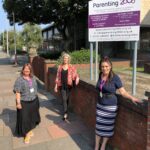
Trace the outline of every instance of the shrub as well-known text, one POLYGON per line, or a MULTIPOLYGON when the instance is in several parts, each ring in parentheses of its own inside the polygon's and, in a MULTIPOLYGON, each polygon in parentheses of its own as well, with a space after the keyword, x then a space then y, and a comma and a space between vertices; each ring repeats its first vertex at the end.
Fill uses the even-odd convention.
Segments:
POLYGON ((56 60, 60 57, 61 53, 61 51, 50 51, 48 52, 39 54, 39 56, 40 56, 46 59, 56 60))
MULTIPOLYGON (((88 49, 81 49, 81 50, 70 52, 69 54, 71 57, 71 63, 74 64, 85 64, 90 63, 90 50, 88 49)), ((58 60, 57 66, 59 63, 60 65, 61 60, 61 56, 58 60)), ((97 55, 93 54, 94 57, 93 60, 95 63, 95 56, 97 55)), ((101 57, 98 57, 98 61, 100 58, 101 57)))
POLYGON ((17 49, 17 54, 22 55, 27 54, 27 51, 22 51, 24 50, 17 49))
MULTIPOLYGON (((82 50, 71 52, 73 53, 70 53, 72 59, 71 62, 73 64, 83 64, 90 63, 90 50, 88 49, 80 49, 82 50)), ((93 60, 95 63, 95 58, 96 54, 94 52, 93 54, 93 60)), ((99 55, 98 57, 98 61, 100 59, 99 55)))

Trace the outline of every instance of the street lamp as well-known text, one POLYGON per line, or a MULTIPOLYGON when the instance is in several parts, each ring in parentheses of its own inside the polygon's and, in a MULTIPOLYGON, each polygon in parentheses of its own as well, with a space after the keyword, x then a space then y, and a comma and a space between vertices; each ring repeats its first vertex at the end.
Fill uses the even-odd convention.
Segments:
POLYGON ((15 57, 15 65, 19 64, 17 62, 17 57, 16 44, 16 34, 15 21, 15 15, 13 11, 12 15, 13 13, 13 19, 14 33, 14 43, 15 57))

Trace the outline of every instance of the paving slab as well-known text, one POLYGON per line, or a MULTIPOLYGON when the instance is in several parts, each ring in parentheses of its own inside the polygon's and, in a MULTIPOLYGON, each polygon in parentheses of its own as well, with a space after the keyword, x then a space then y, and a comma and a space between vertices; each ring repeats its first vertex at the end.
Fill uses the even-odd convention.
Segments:
MULTIPOLYGON (((48 150, 47 142, 42 142, 44 143, 40 143, 33 145, 27 145, 23 147, 14 149, 17 150, 48 150)), ((56 149, 55 148, 55 150, 56 150, 56 149)))
POLYGON ((11 137, 0 137, 0 150, 12 150, 12 142, 11 137))
POLYGON ((34 145, 48 141, 51 141, 52 138, 51 137, 48 133, 46 128, 36 128, 33 130, 34 134, 34 135, 31 139, 29 144, 24 144, 23 139, 24 138, 19 138, 14 136, 13 138, 12 136, 13 142, 13 149, 15 149, 29 146, 34 145))
POLYGON ((68 136, 70 137, 61 138, 54 140, 51 142, 49 142, 47 143, 48 147, 49 150, 93 150, 93 147, 92 147, 88 145, 86 140, 82 138, 80 134, 75 134, 77 135, 68 136))
POLYGON ((18 137, 14 134, 16 123, 16 115, 15 96, 13 92, 13 86, 16 79, 19 75, 21 70, 21 66, 15 67, 10 63, 10 59, 6 56, 2 56, 0 52, 0 71, 4 73, 0 75, 0 131, 0 150, 54 150, 58 150, 62 149, 67 150, 92 150, 94 143, 93 144, 94 138, 93 131, 89 132, 89 130, 78 116, 72 112, 69 113, 69 118, 66 123, 62 120, 63 108, 61 101, 56 99, 53 95, 43 89, 39 89, 38 94, 40 103, 40 107, 41 123, 33 130, 35 136, 31 138, 30 144, 24 144, 23 139, 18 137))

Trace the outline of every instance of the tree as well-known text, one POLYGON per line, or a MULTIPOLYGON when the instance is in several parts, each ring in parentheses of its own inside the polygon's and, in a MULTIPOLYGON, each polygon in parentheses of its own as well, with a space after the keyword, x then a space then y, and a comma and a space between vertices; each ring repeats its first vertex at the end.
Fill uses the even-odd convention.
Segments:
MULTIPOLYGON (((13 24, 13 20, 12 13, 16 14, 15 15, 15 22, 22 24, 29 22, 38 24, 42 23, 46 24, 47 23, 54 22, 56 27, 62 35, 64 40, 67 41, 67 40, 72 39, 73 35, 71 34, 75 34, 72 29, 76 27, 76 23, 80 18, 80 22, 82 20, 86 20, 87 16, 88 6, 88 0, 35 0, 37 1, 29 0, 5 0, 3 6, 8 15, 8 19, 9 19, 11 24, 13 24)), ((87 24, 87 21, 83 22, 87 24)))
MULTIPOLYGON (((8 37, 9 51, 12 53, 14 53, 14 32, 15 31, 12 30, 8 31, 8 37)), ((21 50, 22 48, 22 44, 23 44, 21 39, 20 38, 20 32, 16 32, 16 44, 17 50, 21 50)), ((6 37, 7 35, 7 31, 4 31, 3 35, 1 36, 4 36, 3 42, 5 43, 3 43, 4 49, 5 51, 7 48, 7 42, 5 41, 7 41, 6 37)))
POLYGON ((21 33, 21 38, 25 46, 27 46, 27 48, 31 47, 32 46, 36 46, 38 48, 41 46, 42 42, 42 35, 40 26, 32 24, 28 24, 30 23, 26 24, 25 24, 23 28, 23 31, 21 33))

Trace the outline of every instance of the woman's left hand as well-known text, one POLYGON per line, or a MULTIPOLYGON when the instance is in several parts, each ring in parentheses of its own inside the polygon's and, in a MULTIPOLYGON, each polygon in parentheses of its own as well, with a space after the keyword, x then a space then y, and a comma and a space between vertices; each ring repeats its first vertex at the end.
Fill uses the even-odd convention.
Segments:
POLYGON ((131 99, 133 103, 142 103, 142 101, 137 98, 134 97, 131 99))
POLYGON ((75 83, 77 86, 79 83, 79 78, 76 78, 75 83))

